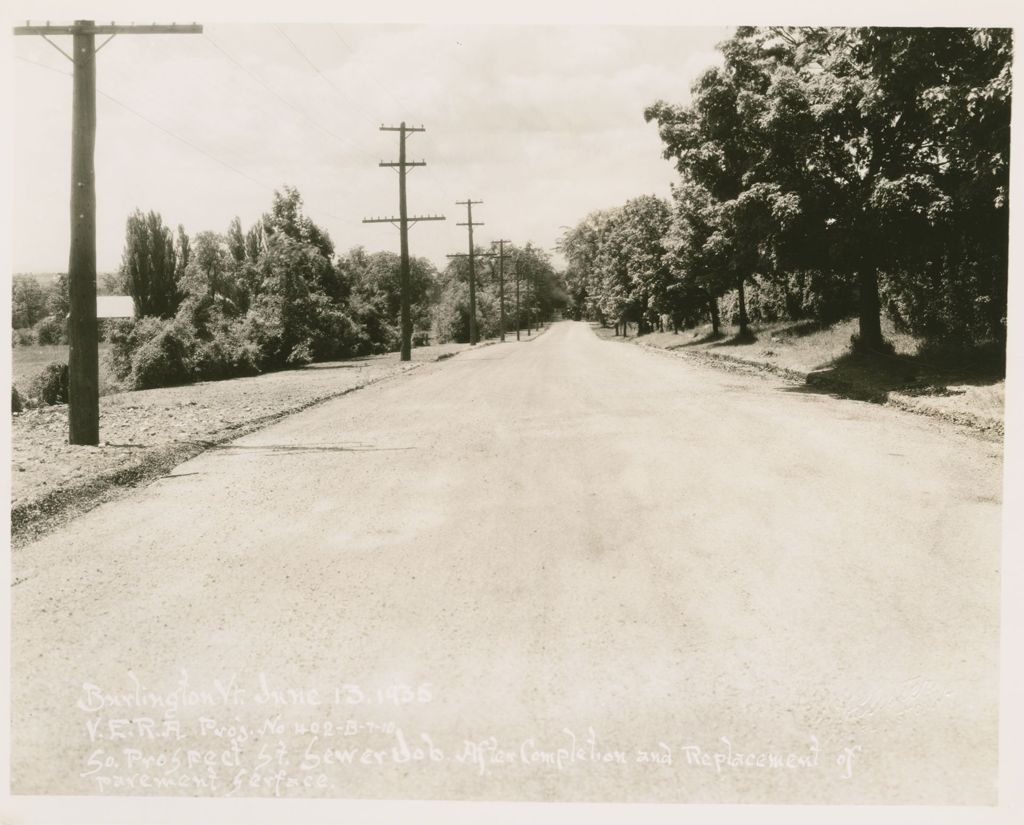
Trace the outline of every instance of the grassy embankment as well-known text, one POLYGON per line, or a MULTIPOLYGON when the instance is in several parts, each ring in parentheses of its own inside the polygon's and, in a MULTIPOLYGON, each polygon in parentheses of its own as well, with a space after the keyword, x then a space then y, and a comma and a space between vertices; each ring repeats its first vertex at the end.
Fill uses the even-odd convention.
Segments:
MULTIPOLYGON (((896 351, 891 355, 856 355, 850 352, 850 339, 858 324, 851 319, 823 328, 811 322, 784 322, 751 325, 752 336, 740 339, 731 328, 714 338, 709 324, 677 333, 657 332, 638 337, 633 325, 626 340, 725 368, 766 371, 805 385, 810 390, 884 404, 948 420, 998 437, 1003 433, 1004 387, 1004 366, 1000 354, 990 351, 967 353, 942 352, 925 346, 919 339, 897 332, 890 323, 883 322, 883 332, 896 351)), ((594 327, 601 337, 614 338, 614 330, 594 327)))

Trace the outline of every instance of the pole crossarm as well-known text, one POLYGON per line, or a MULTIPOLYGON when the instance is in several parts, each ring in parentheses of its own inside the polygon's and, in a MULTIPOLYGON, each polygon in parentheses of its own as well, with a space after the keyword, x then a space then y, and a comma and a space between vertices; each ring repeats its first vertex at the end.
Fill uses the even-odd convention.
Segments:
POLYGON ((198 24, 97 24, 91 19, 79 19, 68 25, 33 25, 29 22, 12 30, 15 36, 39 36, 73 63, 71 164, 72 168, 70 208, 71 215, 68 275, 68 434, 70 445, 99 445, 100 418, 99 403, 99 359, 96 296, 96 238, 97 232, 95 162, 96 136, 96 54, 118 34, 201 34, 204 28, 198 24), (58 35, 73 36, 71 55, 49 38, 58 35), (107 35, 97 47, 96 35, 107 35))
POLYGON ((379 166, 394 169, 399 177, 399 216, 364 218, 362 223, 392 223, 400 232, 400 323, 401 329, 400 360, 405 361, 411 360, 413 322, 411 312, 410 262, 408 244, 409 227, 421 221, 442 221, 446 219, 443 215, 427 215, 409 216, 407 210, 406 178, 408 169, 427 165, 425 161, 407 161, 406 146, 407 137, 412 133, 426 131, 422 125, 418 127, 407 125, 404 121, 398 126, 386 126, 381 123, 380 131, 399 132, 399 159, 394 162, 379 161, 379 166))
POLYGON ((14 27, 14 35, 58 35, 91 34, 95 35, 136 34, 195 34, 203 32, 203 26, 199 24, 168 24, 164 25, 150 24, 133 24, 121 25, 112 23, 108 25, 94 24, 90 22, 67 25, 28 25, 14 27))
MULTIPOLYGON (((432 215, 425 216, 411 216, 406 218, 408 223, 413 223, 423 221, 441 221, 446 220, 446 216, 432 215)), ((386 218, 382 217, 380 218, 364 218, 361 223, 392 223, 397 225, 401 219, 400 217, 390 217, 386 218)))

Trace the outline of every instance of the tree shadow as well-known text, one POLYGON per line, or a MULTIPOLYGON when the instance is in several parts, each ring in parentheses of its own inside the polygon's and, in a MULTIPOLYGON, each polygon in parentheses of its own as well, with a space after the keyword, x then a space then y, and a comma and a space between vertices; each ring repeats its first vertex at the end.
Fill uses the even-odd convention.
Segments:
POLYGON ((788 326, 775 330, 771 333, 771 337, 784 338, 802 338, 817 332, 827 329, 830 325, 811 319, 796 321, 788 326))
POLYGON ((722 340, 726 336, 720 331, 718 332, 709 332, 699 337, 677 344, 673 344, 665 349, 678 349, 702 345, 722 340))
POLYGON ((1005 353, 989 348, 980 348, 971 351, 959 352, 928 350, 914 356, 882 353, 848 353, 836 359, 826 366, 809 374, 804 385, 788 388, 790 392, 818 393, 882 404, 888 401, 890 393, 898 392, 904 395, 941 397, 965 394, 964 386, 992 386, 1005 378, 1005 353))
POLYGON ((744 332, 739 332, 732 336, 711 345, 711 348, 727 347, 734 346, 743 346, 755 343, 758 339, 756 335, 751 329, 744 332))

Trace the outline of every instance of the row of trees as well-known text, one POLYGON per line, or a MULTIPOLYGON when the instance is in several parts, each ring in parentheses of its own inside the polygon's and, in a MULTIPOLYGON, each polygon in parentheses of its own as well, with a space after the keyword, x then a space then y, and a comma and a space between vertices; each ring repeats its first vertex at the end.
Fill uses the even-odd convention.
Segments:
MULTIPOLYGON (((120 287, 134 299, 139 318, 114 323, 108 333, 115 376, 135 389, 250 374, 326 360, 397 350, 400 338, 400 256, 387 252, 370 253, 359 246, 339 256, 328 234, 303 213, 301 196, 288 186, 274 196, 272 208, 245 232, 236 217, 225 233, 202 231, 190 237, 180 225, 174 233, 156 212, 136 212, 128 218, 123 262, 119 273, 120 287)), ((410 297, 415 344, 468 340, 468 276, 463 262, 457 258, 441 273, 427 259, 413 258, 410 263, 410 297)), ((536 286, 523 302, 523 324, 551 308, 557 280, 545 255, 530 245, 517 250, 521 272, 536 286)), ((496 279, 478 271, 478 314, 483 335, 497 334, 496 279)))
POLYGON ((52 282, 44 285, 39 279, 28 275, 15 274, 12 280, 12 319, 13 341, 14 346, 35 344, 48 345, 66 343, 66 318, 69 307, 68 280, 66 272, 55 276, 52 282))
POLYGON ((990 29, 782 28, 744 27, 720 47, 724 65, 705 71, 693 86, 689 105, 658 102, 647 108, 644 118, 657 124, 666 156, 680 173, 669 200, 639 197, 616 209, 594 212, 565 234, 561 245, 568 261, 567 285, 579 310, 603 321, 635 321, 643 332, 664 315, 681 324, 706 317, 718 331, 720 299, 727 296, 742 334, 749 328, 748 291, 752 286, 771 313, 831 321, 850 313, 859 317, 858 345, 869 350, 885 350, 880 321, 883 310, 910 333, 963 346, 989 341, 1005 343, 1006 327, 1011 31, 990 29))

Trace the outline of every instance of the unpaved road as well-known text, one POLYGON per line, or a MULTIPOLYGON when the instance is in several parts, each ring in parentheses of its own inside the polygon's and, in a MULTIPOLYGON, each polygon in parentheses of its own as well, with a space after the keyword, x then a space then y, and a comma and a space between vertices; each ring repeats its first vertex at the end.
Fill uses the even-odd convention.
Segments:
POLYGON ((718 372, 596 338, 586 324, 564 322, 532 342, 485 347, 301 413, 178 467, 174 473, 14 554, 12 600, 12 784, 15 793, 262 795, 514 800, 762 802, 993 803, 997 770, 1000 448, 915 416, 718 372))

